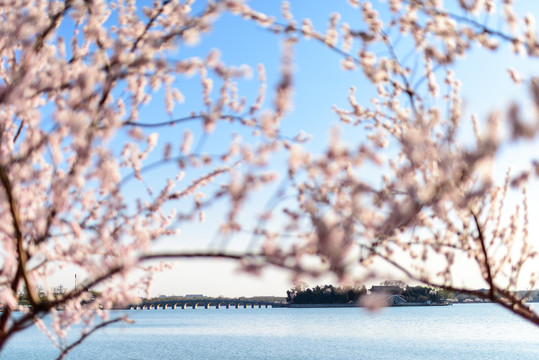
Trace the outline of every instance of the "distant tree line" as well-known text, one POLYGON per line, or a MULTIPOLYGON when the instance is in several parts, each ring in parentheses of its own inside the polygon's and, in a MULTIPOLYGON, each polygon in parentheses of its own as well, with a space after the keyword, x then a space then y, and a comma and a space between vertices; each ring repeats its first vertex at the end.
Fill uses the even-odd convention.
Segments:
POLYGON ((346 286, 344 287, 335 287, 332 285, 325 285, 322 287, 318 286, 311 288, 296 288, 287 291, 287 302, 291 304, 341 304, 357 302, 359 298, 367 293, 365 286, 355 287, 346 286))
MULTIPOLYGON (((66 288, 61 285, 53 288, 52 294, 47 294, 42 286, 36 285, 34 291, 40 299, 45 300, 49 298, 54 298, 54 299, 58 298, 66 293, 66 288)), ((27 288, 24 285, 21 290, 18 292, 17 296, 18 304, 24 306, 30 306, 29 297, 29 293, 27 288)))
MULTIPOLYGON (((287 291, 286 302, 292 304, 341 304, 358 302, 360 297, 368 293, 367 289, 364 285, 353 287, 348 286, 342 287, 338 287, 331 285, 317 286, 309 288, 305 284, 301 284, 287 291)), ((456 293, 434 287, 424 286, 410 286, 403 282, 391 280, 380 283, 380 286, 375 286, 370 289, 370 293, 379 292, 389 295, 400 295, 408 303, 422 303, 459 302, 464 302, 475 301, 475 297, 465 294, 456 293)))
MULTIPOLYGON (((408 303, 428 303, 426 302, 434 303, 449 302, 456 303, 479 302, 483 302, 486 300, 480 299, 476 296, 465 293, 454 292, 434 287, 418 285, 419 286, 410 286, 401 281, 395 281, 386 281, 380 284, 381 287, 387 287, 392 290, 387 292, 393 295, 400 295, 408 303), (399 290, 395 292, 395 287, 399 287, 399 290)), ((478 292, 489 291, 485 289, 479 289, 478 292)))
MULTIPOLYGON (((457 303, 476 302, 490 302, 490 300, 482 298, 472 295, 465 293, 454 292, 448 291, 439 291, 443 299, 457 303)), ((523 299, 523 302, 539 302, 539 290, 523 290, 514 292, 514 296, 523 299)), ((479 289, 478 292, 488 292, 488 289, 479 289)))
MULTIPOLYGON (((229 300, 283 302, 285 299, 287 303, 294 304, 342 304, 358 302, 360 297, 368 293, 367 289, 364 285, 352 287, 353 286, 344 286, 342 287, 330 285, 317 286, 309 288, 303 283, 291 289, 286 292, 286 298, 275 296, 265 296, 241 297, 233 298, 220 296, 216 299, 229 300)), ((411 286, 402 281, 396 280, 388 280, 380 283, 380 287, 387 287, 385 292, 389 295, 400 295, 408 303, 424 303, 428 302, 432 303, 449 302, 460 303, 485 301, 466 293, 459 293, 428 286, 411 286)), ((539 290, 535 290, 529 292, 519 291, 517 295, 523 297, 529 302, 534 301, 539 303, 539 290)), ((195 300, 192 298, 172 295, 171 296, 148 299, 143 299, 146 301, 195 300)), ((481 289, 477 291, 488 291, 485 289, 481 289)))
MULTIPOLYGON (((406 286, 400 295, 408 302, 414 302, 421 303, 429 301, 432 302, 443 302, 445 301, 455 303, 466 303, 487 302, 491 302, 480 297, 466 293, 454 292, 437 288, 422 286, 406 286)), ((526 302, 539 302, 539 290, 533 290, 531 291, 517 291, 514 295, 522 299, 526 302)), ((477 292, 488 292, 488 289, 478 289, 477 292)))

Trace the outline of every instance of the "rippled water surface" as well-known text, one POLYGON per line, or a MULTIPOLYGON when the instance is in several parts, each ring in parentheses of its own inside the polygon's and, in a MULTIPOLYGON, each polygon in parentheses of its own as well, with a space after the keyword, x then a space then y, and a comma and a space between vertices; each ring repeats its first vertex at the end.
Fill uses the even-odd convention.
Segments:
MULTIPOLYGON (((66 359, 299 359, 539 359, 539 329, 493 304, 443 306, 441 307, 419 307, 389 308, 372 316, 360 308, 298 309, 277 308, 273 309, 235 309, 136 310, 128 311, 135 324, 115 324, 94 334, 70 354, 66 359)), ((13 338, 0 355, 0 359, 55 359, 58 353, 49 340, 36 329, 32 328, 13 338)), ((125 312, 113 311, 112 318, 125 312)))

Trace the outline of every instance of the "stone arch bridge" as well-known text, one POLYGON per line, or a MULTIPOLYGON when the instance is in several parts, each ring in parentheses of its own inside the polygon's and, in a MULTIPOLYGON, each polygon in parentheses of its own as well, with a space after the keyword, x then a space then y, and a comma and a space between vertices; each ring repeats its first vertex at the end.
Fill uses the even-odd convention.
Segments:
POLYGON ((202 299, 192 299, 170 300, 162 299, 164 300, 158 300, 144 301, 138 304, 134 304, 127 307, 127 308, 132 310, 169 309, 185 309, 189 308, 196 309, 199 307, 203 307, 207 309, 214 306, 216 309, 223 308, 255 308, 284 307, 287 305, 276 302, 259 301, 253 300, 229 299, 221 299, 206 298, 202 299))

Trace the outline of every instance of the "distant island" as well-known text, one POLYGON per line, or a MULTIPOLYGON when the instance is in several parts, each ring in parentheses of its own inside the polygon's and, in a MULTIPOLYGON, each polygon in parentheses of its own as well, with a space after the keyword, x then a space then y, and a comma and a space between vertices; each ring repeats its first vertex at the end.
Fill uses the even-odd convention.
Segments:
POLYGON ((424 286, 408 286, 405 284, 383 283, 378 286, 372 286, 369 290, 364 285, 353 287, 348 286, 342 287, 336 287, 332 285, 317 286, 312 288, 295 288, 287 291, 287 303, 291 307, 322 307, 375 306, 419 306, 448 305, 452 303, 447 300, 446 294, 439 290, 424 286))
MULTIPOLYGON (((310 288, 300 285, 287 291, 286 303, 291 307, 337 307, 360 306, 367 304, 373 299, 383 302, 383 306, 434 306, 449 305, 457 303, 481 303, 489 301, 464 293, 456 293, 441 289, 425 286, 410 286, 401 281, 390 280, 368 289, 363 285, 354 287, 348 286, 340 287, 331 285, 317 286, 310 288)), ((518 294, 528 302, 534 302, 539 301, 539 290, 526 292, 522 291, 518 294)))

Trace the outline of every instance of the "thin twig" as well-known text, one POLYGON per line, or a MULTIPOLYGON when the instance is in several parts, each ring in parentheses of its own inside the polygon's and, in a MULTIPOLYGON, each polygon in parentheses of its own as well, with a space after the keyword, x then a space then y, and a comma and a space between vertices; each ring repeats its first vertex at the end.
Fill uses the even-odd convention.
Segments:
POLYGON ((72 344, 61 350, 61 354, 58 356, 57 360, 61 360, 65 358, 65 357, 68 353, 70 351, 74 348, 79 345, 88 337, 98 330, 109 325, 122 321, 128 321, 127 316, 123 316, 118 318, 113 319, 103 322, 96 326, 91 330, 81 335, 78 340, 72 343, 72 344))

